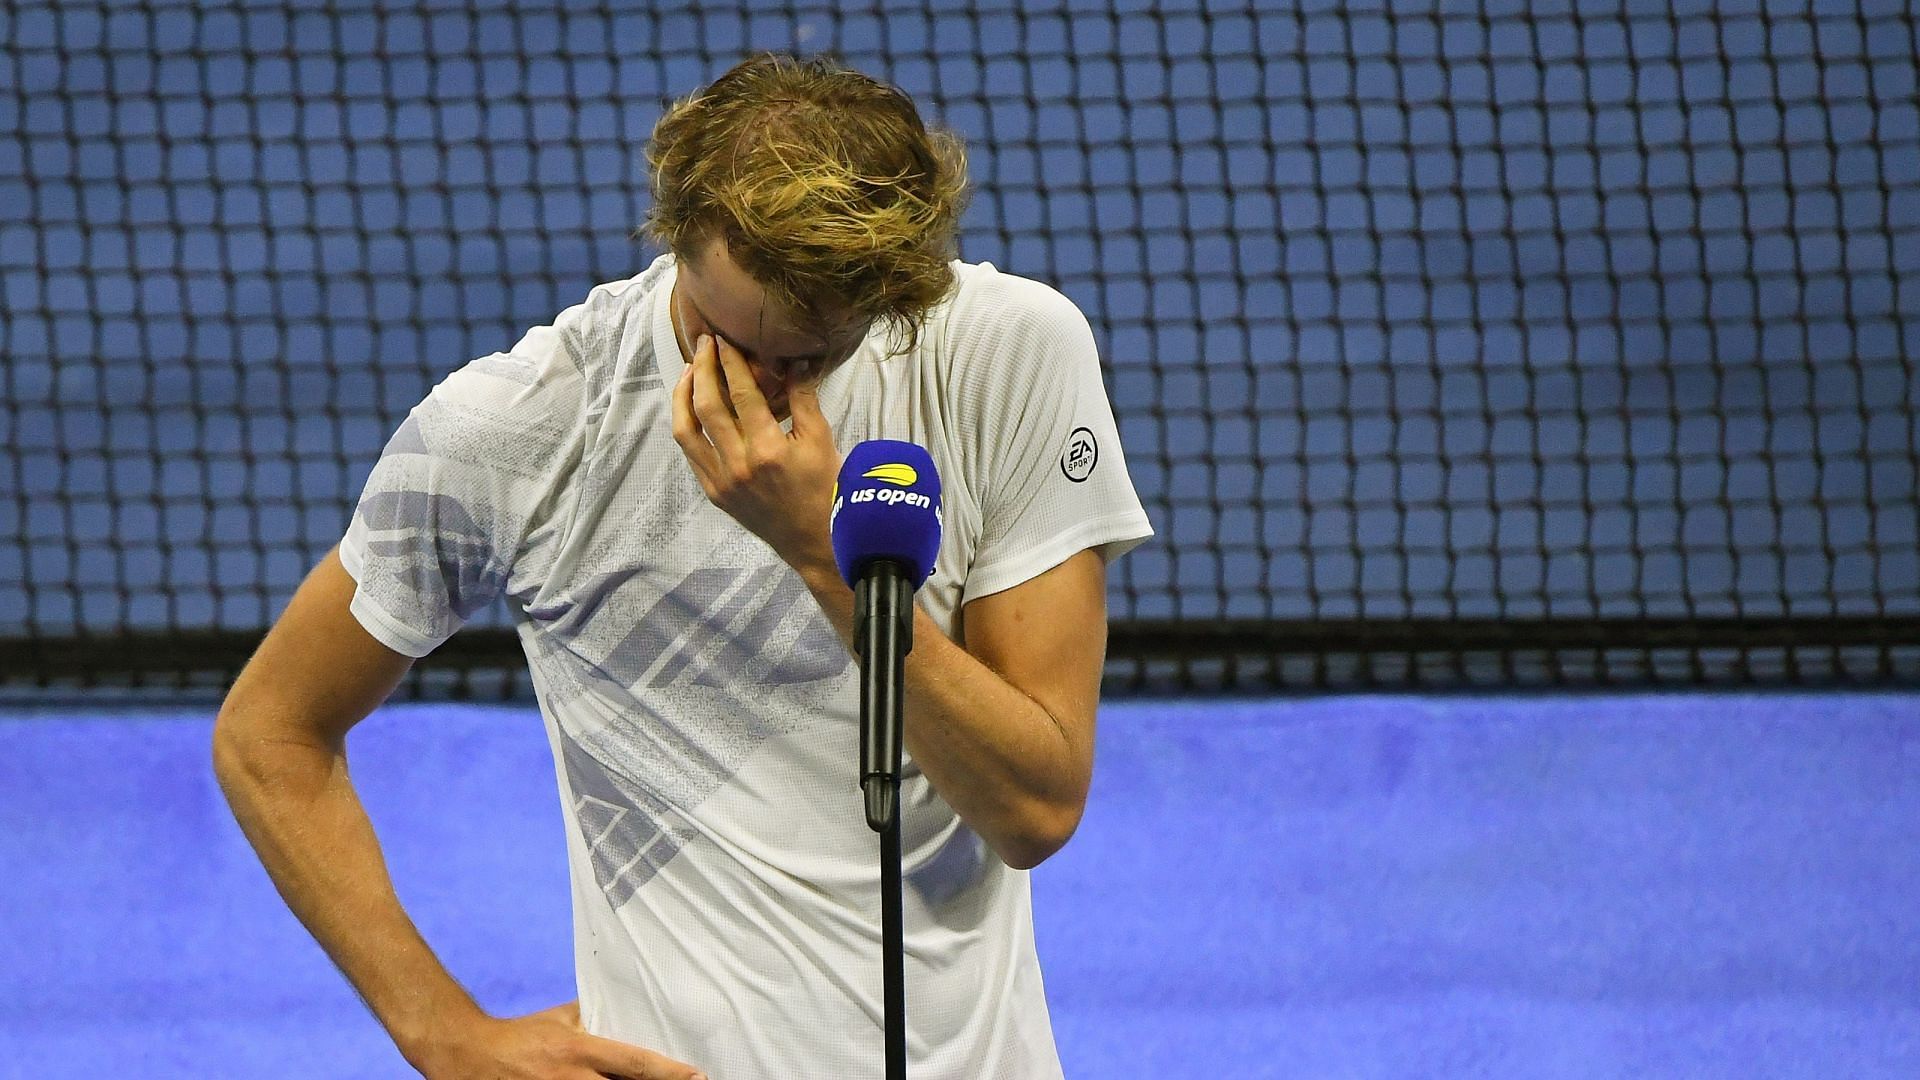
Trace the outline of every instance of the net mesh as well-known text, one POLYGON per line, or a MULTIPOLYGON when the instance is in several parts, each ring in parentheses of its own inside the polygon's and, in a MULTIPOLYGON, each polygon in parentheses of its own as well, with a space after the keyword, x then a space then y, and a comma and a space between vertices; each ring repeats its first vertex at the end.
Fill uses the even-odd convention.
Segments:
MULTIPOLYGON (((3 2, 0 9, 0 351, 5 358, 0 494, 0 668, 9 687, 216 687, 231 675, 305 572, 337 539, 383 440, 436 379, 645 263, 632 233, 647 204, 641 147, 662 108, 753 50, 828 51, 899 85, 970 142, 977 190, 962 254, 1056 284, 1089 314, 1101 346, 1134 477, 1160 535, 1111 574, 1111 685, 1142 688, 1912 680, 1920 668, 1920 126, 1917 17, 1902 3, 1694 3, 906 4, 732 8, 505 3, 3 2)), ((420 669, 416 691, 484 695, 525 691, 504 614, 491 612, 420 669)))

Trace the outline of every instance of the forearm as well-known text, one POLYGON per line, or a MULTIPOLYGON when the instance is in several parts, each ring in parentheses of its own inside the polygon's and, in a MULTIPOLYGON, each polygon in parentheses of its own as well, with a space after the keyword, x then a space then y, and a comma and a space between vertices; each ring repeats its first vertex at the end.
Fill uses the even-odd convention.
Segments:
POLYGON ((438 1031, 481 1014, 471 997, 449 975, 422 938, 396 897, 375 833, 349 779, 344 747, 249 727, 223 716, 215 741, 215 771, 238 822, 288 906, 338 966, 411 1061, 430 1044, 438 1031))
MULTIPOLYGON (((1023 868, 1036 865, 1057 850, 1077 825, 1086 794, 1086 773, 1081 764, 1090 748, 1078 747, 1047 709, 946 636, 925 612, 915 608, 912 649, 905 664, 906 692, 904 740, 907 751, 945 801, 1010 865, 1023 868)), ((831 572, 809 572, 804 578, 843 641, 852 649, 853 592, 831 572)))

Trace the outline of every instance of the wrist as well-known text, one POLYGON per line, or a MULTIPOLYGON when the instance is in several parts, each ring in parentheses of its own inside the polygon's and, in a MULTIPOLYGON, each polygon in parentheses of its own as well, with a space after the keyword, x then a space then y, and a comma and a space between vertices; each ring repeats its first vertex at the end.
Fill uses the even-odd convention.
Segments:
POLYGON ((824 586, 840 581, 835 555, 830 536, 823 534, 808 534, 789 538, 785 544, 770 544, 782 560, 799 575, 808 587, 817 592, 824 586))
POLYGON ((823 557, 795 561, 791 564, 809 590, 817 597, 824 599, 837 594, 851 591, 840 576, 837 564, 829 550, 823 557))
POLYGON ((472 1033, 477 1026, 493 1019, 468 996, 461 994, 458 998, 418 1009, 389 1025, 389 1033, 402 1056, 420 1072, 430 1075, 429 1069, 452 1050, 473 1043, 472 1033))

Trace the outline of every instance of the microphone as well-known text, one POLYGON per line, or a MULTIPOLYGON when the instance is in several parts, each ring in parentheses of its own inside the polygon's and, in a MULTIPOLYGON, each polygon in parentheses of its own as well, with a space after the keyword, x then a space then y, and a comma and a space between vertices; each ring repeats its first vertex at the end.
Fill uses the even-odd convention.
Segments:
POLYGON ((855 592, 853 647, 862 662, 860 779, 869 827, 882 833, 895 822, 901 752, 904 661, 912 646, 912 594, 931 574, 941 539, 940 480, 929 451, 913 443, 892 440, 871 440, 855 445, 843 463, 835 488, 830 530, 838 570, 855 592))

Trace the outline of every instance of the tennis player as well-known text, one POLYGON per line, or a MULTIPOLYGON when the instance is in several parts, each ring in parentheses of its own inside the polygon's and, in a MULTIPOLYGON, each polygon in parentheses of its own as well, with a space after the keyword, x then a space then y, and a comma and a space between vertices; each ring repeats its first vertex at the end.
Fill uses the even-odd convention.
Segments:
POLYGON ((849 650, 852 603, 829 548, 830 501, 841 454, 863 439, 908 439, 929 449, 945 484, 945 531, 933 578, 920 593, 908 679, 902 800, 908 1052, 916 1078, 1028 1080, 1061 1076, 1033 940, 1028 874, 1075 831, 1088 792, 1105 636, 1104 568, 1151 531, 1128 476, 1086 318, 1053 288, 954 257, 966 162, 957 139, 926 127, 905 94, 831 62, 763 56, 745 62, 665 114, 649 146, 654 202, 647 229, 668 251, 637 277, 603 286, 507 351, 470 362, 436 387, 388 442, 341 544, 312 572, 231 691, 216 726, 215 765, 237 817, 286 900, 366 1000, 410 1063, 429 1078, 857 1078, 883 1075, 877 838, 866 827, 857 780, 857 668, 849 650), (501 596, 518 626, 558 769, 573 886, 578 1002, 524 1017, 488 1016, 439 963, 399 905, 348 775, 344 735, 390 693, 409 665, 501 596))

